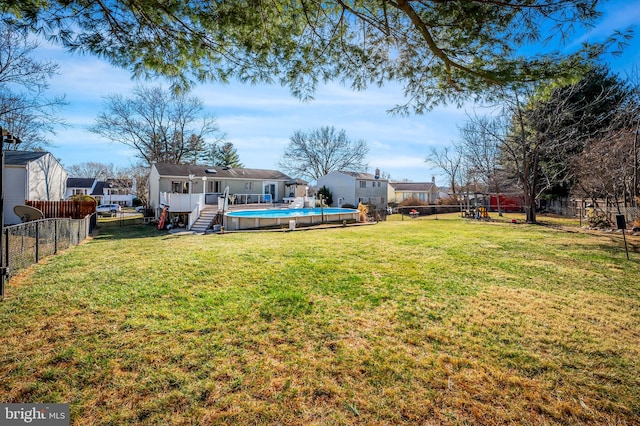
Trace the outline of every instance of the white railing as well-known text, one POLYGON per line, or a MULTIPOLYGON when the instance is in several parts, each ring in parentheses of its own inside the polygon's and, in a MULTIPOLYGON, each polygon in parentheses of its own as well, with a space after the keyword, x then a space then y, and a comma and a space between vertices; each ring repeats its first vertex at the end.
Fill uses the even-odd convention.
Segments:
POLYGON ((204 207, 204 197, 203 199, 203 203, 201 204, 197 204, 194 209, 189 215, 189 217, 187 227, 190 230, 195 223, 199 218, 202 210, 204 207))
POLYGON ((198 205, 200 209, 204 208, 205 202, 205 194, 185 194, 162 192, 160 194, 160 204, 169 206, 168 211, 171 212, 193 212, 198 205))
POLYGON ((234 194, 229 196, 230 205, 253 204, 272 204, 273 200, 270 194, 234 194))

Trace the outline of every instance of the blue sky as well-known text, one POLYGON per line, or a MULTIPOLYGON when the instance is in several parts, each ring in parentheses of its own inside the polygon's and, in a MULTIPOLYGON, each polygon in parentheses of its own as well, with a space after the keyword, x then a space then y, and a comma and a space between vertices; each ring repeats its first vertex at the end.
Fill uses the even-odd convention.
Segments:
MULTIPOLYGON (((367 160, 370 173, 377 167, 397 180, 430 181, 433 174, 440 185, 445 183, 438 170, 430 169, 424 161, 431 147, 447 145, 458 137, 458 127, 463 124, 467 116, 465 110, 453 106, 438 108, 424 115, 404 117, 392 116, 385 111, 403 101, 401 87, 392 84, 380 89, 376 88, 362 92, 355 92, 336 83, 321 87, 312 102, 302 102, 291 96, 287 88, 271 85, 252 86, 235 83, 227 85, 207 84, 196 87, 191 93, 203 100, 206 112, 215 115, 221 129, 235 146, 244 165, 251 168, 277 169, 279 161, 294 130, 308 131, 323 126, 333 126, 337 129, 344 129, 350 139, 364 139, 368 143, 370 150, 367 160)), ((56 61, 60 66, 60 74, 50 81, 50 95, 65 95, 69 105, 60 113, 70 126, 57 129, 56 134, 50 137, 55 146, 49 149, 65 166, 92 161, 123 166, 136 162, 135 152, 123 145, 111 142, 86 130, 104 108, 104 97, 110 94, 128 95, 139 82, 131 79, 129 72, 113 67, 104 61, 92 56, 71 54, 60 48, 42 43, 37 56, 56 61)), ((604 15, 600 23, 588 32, 577 34, 572 43, 605 37, 615 29, 622 29, 640 22, 640 7, 636 1, 620 1, 603 4, 604 15)), ((606 57, 616 72, 623 74, 631 71, 633 64, 640 64, 640 34, 636 35, 620 57, 606 57)), ((143 84, 162 84, 157 81, 143 84)))

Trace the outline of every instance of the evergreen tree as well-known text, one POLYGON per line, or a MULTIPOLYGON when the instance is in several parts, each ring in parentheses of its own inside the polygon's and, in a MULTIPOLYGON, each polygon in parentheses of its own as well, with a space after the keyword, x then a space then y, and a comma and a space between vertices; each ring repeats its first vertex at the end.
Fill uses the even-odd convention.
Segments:
POLYGON ((580 70, 584 59, 599 56, 612 42, 624 41, 628 34, 617 34, 600 44, 586 44, 566 54, 543 47, 555 41, 562 44, 573 33, 591 26, 599 15, 598 0, 533 0, 513 2, 420 0, 274 0, 266 2, 247 0, 160 3, 150 0, 134 0, 108 3, 83 0, 24 1, 0 0, 0 10, 13 15, 21 24, 74 51, 96 54, 140 77, 165 76, 181 87, 187 87, 195 81, 227 81, 232 78, 251 83, 276 82, 290 87, 293 94, 304 99, 310 98, 318 84, 331 80, 341 81, 358 90, 392 81, 399 82, 409 101, 395 109, 399 112, 422 112, 443 102, 460 102, 480 93, 487 93, 498 85, 570 75, 580 70))
POLYGON ((238 152, 231 142, 227 142, 222 144, 215 144, 211 146, 208 159, 209 163, 214 166, 226 166, 234 168, 241 168, 245 166, 240 162, 238 152))

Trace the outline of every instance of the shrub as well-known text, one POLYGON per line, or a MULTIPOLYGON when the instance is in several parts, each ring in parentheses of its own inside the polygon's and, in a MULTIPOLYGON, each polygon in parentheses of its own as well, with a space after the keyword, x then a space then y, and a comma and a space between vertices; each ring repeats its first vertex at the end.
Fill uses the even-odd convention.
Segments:
POLYGON ((333 204, 333 200, 331 191, 325 186, 323 186, 317 191, 318 195, 322 195, 327 205, 331 205, 333 204))
POLYGON ((357 209, 360 211, 359 216, 359 220, 362 222, 367 222, 367 220, 368 206, 360 202, 358 205, 357 209))
POLYGON ((453 196, 448 196, 444 198, 440 198, 438 201, 438 204, 445 205, 458 205, 459 203, 459 201, 457 197, 453 196))
POLYGON ((411 197, 406 199, 401 202, 400 202, 398 206, 416 206, 429 205, 429 203, 425 201, 422 201, 415 197, 411 197))

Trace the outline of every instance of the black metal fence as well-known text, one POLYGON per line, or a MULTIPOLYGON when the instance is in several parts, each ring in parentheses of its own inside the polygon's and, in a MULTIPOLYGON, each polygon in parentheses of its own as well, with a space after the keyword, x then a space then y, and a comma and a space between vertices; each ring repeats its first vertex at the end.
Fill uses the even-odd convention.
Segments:
POLYGON ((6 266, 8 270, 9 278, 19 271, 37 262, 42 258, 55 254, 72 246, 77 245, 86 239, 96 227, 96 215, 92 214, 82 219, 69 219, 65 218, 45 219, 28 222, 22 224, 5 227, 2 235, 3 241, 1 258, 2 264, 6 266))

